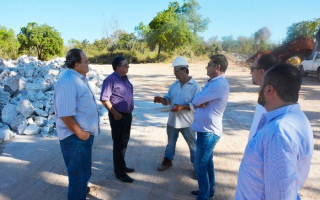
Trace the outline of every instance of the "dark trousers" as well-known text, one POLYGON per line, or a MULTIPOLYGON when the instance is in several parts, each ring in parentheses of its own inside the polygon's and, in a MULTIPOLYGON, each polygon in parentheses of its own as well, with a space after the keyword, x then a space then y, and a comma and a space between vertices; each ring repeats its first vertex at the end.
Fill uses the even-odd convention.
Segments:
POLYGON ((60 145, 63 156, 67 169, 69 182, 68 189, 68 200, 85 200, 87 195, 87 187, 89 179, 91 175, 92 157, 92 147, 94 138, 95 137, 91 135, 89 139, 85 141, 81 140, 74 134, 60 141, 60 145))
POLYGON ((125 157, 127 146, 130 136, 131 125, 132 119, 132 115, 131 113, 127 114, 123 114, 123 117, 119 120, 115 120, 113 115, 109 112, 109 119, 111 127, 111 131, 113 142, 113 156, 114 172, 119 175, 125 173, 126 164, 125 161, 125 157))

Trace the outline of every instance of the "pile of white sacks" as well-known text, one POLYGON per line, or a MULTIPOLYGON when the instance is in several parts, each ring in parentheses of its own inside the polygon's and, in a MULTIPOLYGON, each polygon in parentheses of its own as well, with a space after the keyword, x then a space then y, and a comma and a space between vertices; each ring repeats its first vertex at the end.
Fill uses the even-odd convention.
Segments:
MULTIPOLYGON (((34 135, 39 133, 43 136, 52 136, 56 135, 55 128, 55 121, 53 97, 54 91, 54 86, 61 74, 65 71, 64 64, 65 58, 59 58, 49 61, 41 61, 34 57, 24 55, 20 57, 15 61, 11 60, 5 61, 7 60, 0 59, 0 143, 9 140, 17 134, 26 135, 34 135)), ((90 69, 90 70, 86 77, 89 79, 89 84, 96 98, 99 99, 101 86, 106 75, 102 73, 98 73, 96 69, 90 69)), ((103 112, 103 106, 99 102, 99 113, 103 112)))

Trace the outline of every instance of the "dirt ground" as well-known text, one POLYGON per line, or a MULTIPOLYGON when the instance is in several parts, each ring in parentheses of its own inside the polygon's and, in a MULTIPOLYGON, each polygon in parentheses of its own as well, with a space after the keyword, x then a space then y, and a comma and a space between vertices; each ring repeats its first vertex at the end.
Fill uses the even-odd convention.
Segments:
MULTIPOLYGON (((195 198, 189 195, 191 190, 197 190, 197 182, 193 177, 193 169, 189 159, 189 150, 183 137, 179 137, 173 167, 163 172, 155 170, 162 160, 167 139, 166 132, 166 125, 169 109, 159 104, 155 104, 151 101, 155 95, 164 95, 171 83, 175 80, 172 67, 168 64, 131 64, 128 75, 134 86, 135 106, 131 137, 127 151, 126 161, 128 166, 135 168, 136 172, 130 174, 136 181, 132 184, 127 184, 118 181, 113 174, 112 153, 112 141, 108 120, 102 121, 102 133, 94 140, 92 176, 90 180, 90 185, 96 185, 99 189, 89 194, 88 199, 95 200, 132 200, 191 200, 195 198)), ((60 150, 58 138, 43 138, 39 136, 18 136, 12 140, 0 146, 0 200, 59 200, 66 199, 67 185, 67 174, 60 150)), ((214 150, 214 159, 216 178, 216 200, 229 200, 234 198, 239 166, 245 148, 254 110, 256 104, 258 87, 252 84, 250 74, 248 69, 231 64, 226 74, 231 89, 227 108, 223 119, 224 129, 224 134, 214 150)), ((303 200, 319 200, 320 192, 319 179, 320 181, 320 85, 315 76, 304 77, 299 101, 313 127, 315 144, 311 168, 308 179, 300 193, 303 200)), ((205 68, 207 62, 190 64, 190 75, 203 86, 208 79, 205 68)), ((113 71, 110 65, 95 66, 104 73, 109 74, 113 71)))

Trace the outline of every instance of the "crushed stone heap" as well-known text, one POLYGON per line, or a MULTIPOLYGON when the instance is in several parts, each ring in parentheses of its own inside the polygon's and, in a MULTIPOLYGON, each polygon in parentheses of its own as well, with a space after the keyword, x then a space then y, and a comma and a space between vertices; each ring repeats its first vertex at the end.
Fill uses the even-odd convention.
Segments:
MULTIPOLYGON (((40 134, 43 136, 56 136, 53 96, 54 90, 54 86, 60 76, 66 69, 64 66, 65 58, 58 58, 48 61, 41 61, 34 57, 24 55, 15 60, 4 60, 0 58, 0 143, 9 140, 17 134, 30 135, 40 134)), ((90 70, 87 76, 92 91, 97 99, 99 99, 101 86, 106 75, 94 69, 89 66, 90 70)), ((103 112, 103 106, 99 100, 98 102, 100 116, 103 112)))

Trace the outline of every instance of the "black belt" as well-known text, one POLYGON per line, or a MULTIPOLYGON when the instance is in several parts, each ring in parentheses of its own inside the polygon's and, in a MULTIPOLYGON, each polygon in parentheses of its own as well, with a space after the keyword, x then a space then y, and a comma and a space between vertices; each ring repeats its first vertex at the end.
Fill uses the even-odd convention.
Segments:
POLYGON ((130 115, 132 113, 127 113, 119 112, 120 114, 125 115, 130 115))

